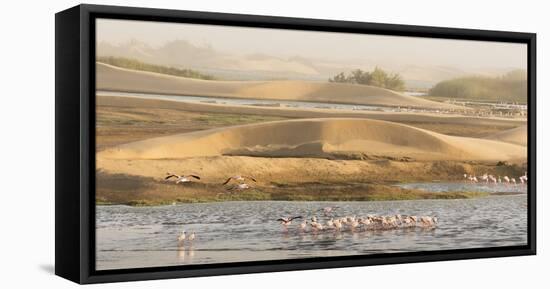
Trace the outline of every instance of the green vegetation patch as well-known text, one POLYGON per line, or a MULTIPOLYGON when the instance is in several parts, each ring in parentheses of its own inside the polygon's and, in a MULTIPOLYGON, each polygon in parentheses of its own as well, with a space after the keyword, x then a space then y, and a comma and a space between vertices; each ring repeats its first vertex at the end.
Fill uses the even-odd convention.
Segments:
POLYGON ((188 69, 183 69, 172 67, 152 64, 139 61, 139 60, 121 57, 114 57, 110 56, 108 57, 98 57, 96 61, 103 63, 123 68, 144 71, 152 72, 183 77, 199 79, 208 80, 213 80, 217 79, 214 76, 202 73, 194 70, 188 69))
POLYGON ((203 115, 193 118, 193 120, 206 125, 211 126, 228 126, 244 124, 255 123, 271 121, 283 120, 287 118, 280 117, 266 116, 258 115, 254 115, 224 114, 218 113, 216 114, 212 113, 203 115))
POLYGON ((372 72, 366 71, 359 69, 354 70, 347 74, 342 72, 329 79, 329 82, 345 83, 349 83, 373 86, 377 87, 386 88, 392 90, 401 91, 405 89, 405 82, 399 74, 395 73, 389 73, 378 67, 376 67, 372 72))
POLYGON ((430 96, 458 99, 470 99, 490 101, 504 101, 525 103, 527 99, 527 75, 525 71, 521 70, 516 70, 499 77, 493 77, 473 76, 457 78, 440 82, 433 87, 429 92, 430 96))

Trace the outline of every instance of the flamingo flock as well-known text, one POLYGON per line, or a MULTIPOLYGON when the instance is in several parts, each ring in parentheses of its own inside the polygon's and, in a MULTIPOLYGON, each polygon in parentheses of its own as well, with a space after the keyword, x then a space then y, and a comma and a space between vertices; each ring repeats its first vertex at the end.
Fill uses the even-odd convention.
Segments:
POLYGON ((486 173, 482 175, 478 178, 475 174, 473 175, 463 174, 463 178, 472 183, 482 183, 484 182, 488 184, 498 184, 503 183, 507 185, 517 185, 519 179, 519 184, 526 185, 528 181, 527 171, 523 173, 525 174, 517 178, 506 176, 501 177, 500 175, 496 177, 496 176, 486 173))
MULTIPOLYGON (((383 216, 369 215, 362 217, 353 216, 333 217, 328 218, 324 221, 319 220, 315 215, 308 220, 304 220, 296 226, 299 232, 309 232, 316 233, 326 231, 340 232, 345 231, 353 232, 362 231, 387 230, 409 228, 436 228, 439 219, 435 216, 407 216, 398 214, 396 215, 383 216)), ((285 232, 288 232, 289 227, 294 219, 303 219, 303 216, 294 216, 292 217, 286 217, 277 219, 285 232)))
POLYGON ((185 241, 187 241, 192 244, 196 237, 196 236, 195 232, 191 232, 191 234, 187 235, 185 230, 182 230, 177 239, 179 245, 184 245, 185 243, 185 241))

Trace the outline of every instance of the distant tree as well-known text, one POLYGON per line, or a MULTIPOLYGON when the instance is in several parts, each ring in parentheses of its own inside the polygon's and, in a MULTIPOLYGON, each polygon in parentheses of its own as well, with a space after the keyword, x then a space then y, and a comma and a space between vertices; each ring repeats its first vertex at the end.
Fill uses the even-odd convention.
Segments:
POLYGON ((372 79, 370 85, 380 87, 386 88, 386 81, 388 77, 387 73, 383 70, 377 67, 376 67, 372 73, 371 74, 372 79))
POLYGON ((358 69, 353 70, 347 75, 343 72, 338 73, 338 74, 331 78, 329 78, 329 82, 349 83, 374 86, 394 90, 404 90, 405 84, 402 78, 399 74, 395 73, 388 74, 388 73, 379 67, 375 67, 375 69, 371 72, 358 69))
POLYGON ((342 72, 336 75, 332 78, 329 78, 329 82, 337 82, 342 83, 347 82, 346 79, 346 77, 344 73, 342 72))
POLYGON ((405 89, 405 83, 401 76, 399 74, 393 73, 394 74, 390 74, 389 77, 386 78, 386 88, 394 90, 401 91, 405 89))
POLYGON ((372 79, 371 73, 370 73, 366 71, 365 72, 359 69, 357 69, 353 71, 352 70, 351 75, 353 79, 353 83, 359 84, 368 85, 371 83, 372 79))

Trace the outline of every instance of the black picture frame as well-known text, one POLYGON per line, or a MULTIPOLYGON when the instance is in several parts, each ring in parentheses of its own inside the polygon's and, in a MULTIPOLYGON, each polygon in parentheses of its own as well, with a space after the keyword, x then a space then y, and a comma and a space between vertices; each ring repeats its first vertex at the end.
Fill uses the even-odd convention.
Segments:
POLYGON ((57 13, 55 17, 55 71, 56 147, 55 244, 55 274, 78 283, 93 283, 202 276, 360 266, 436 261, 528 255, 536 255, 536 33, 524 33, 387 24, 247 15, 94 5, 83 4, 57 13), (528 188, 528 245, 522 246, 366 255, 266 261, 111 270, 95 271, 95 64, 95 22, 96 18, 103 18, 258 27, 372 34, 523 43, 528 45, 528 161, 529 179, 528 188))

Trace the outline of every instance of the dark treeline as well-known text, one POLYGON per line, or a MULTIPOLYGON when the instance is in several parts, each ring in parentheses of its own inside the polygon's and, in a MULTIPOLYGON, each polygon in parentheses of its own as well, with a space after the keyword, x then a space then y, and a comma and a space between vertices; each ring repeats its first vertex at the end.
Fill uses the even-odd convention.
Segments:
POLYGON ((213 76, 201 73, 197 71, 188 69, 183 69, 146 63, 133 59, 121 57, 98 57, 96 61, 100 62, 123 68, 152 72, 165 74, 177 76, 207 80, 212 80, 216 79, 213 76))
POLYGON ((527 98, 527 75, 525 71, 521 70, 515 70, 499 77, 492 77, 474 76, 457 78, 440 82, 433 87, 429 93, 432 96, 436 96, 450 98, 483 100, 492 101, 525 102, 527 98))
POLYGON ((348 83, 367 85, 390 89, 392 90, 401 91, 405 89, 405 83, 400 75, 396 73, 389 73, 380 68, 377 67, 371 72, 358 69, 351 71, 348 75, 342 72, 329 79, 329 82, 348 83))

